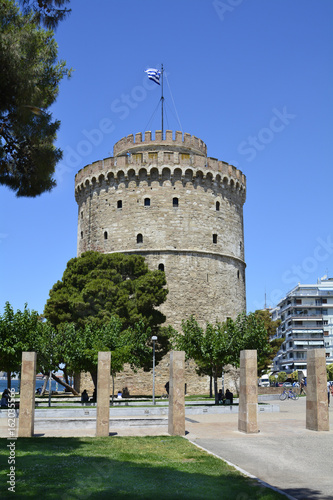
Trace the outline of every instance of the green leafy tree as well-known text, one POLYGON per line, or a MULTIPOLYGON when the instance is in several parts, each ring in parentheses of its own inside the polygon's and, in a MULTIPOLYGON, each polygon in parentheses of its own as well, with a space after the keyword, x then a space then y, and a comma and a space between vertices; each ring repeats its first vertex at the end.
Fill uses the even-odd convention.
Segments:
POLYGON ((333 381, 333 364, 330 364, 326 366, 327 372, 327 380, 329 381, 333 381))
POLYGON ((35 21, 49 29, 55 29, 60 21, 64 20, 68 15, 72 11, 66 7, 70 2, 70 0, 19 0, 23 8, 23 12, 26 14, 33 14, 35 21))
POLYGON ((165 321, 165 316, 156 308, 165 301, 167 294, 165 275, 162 271, 149 271, 143 257, 136 255, 112 254, 103 254, 91 251, 83 254, 79 257, 70 260, 63 275, 62 280, 57 282, 50 291, 50 297, 46 304, 44 313, 46 318, 56 327, 73 322, 76 327, 84 327, 88 324, 101 326, 109 322, 113 316, 121 321, 122 329, 127 329, 142 321, 154 334, 158 331, 158 327, 165 321))
POLYGON ((111 373, 113 377, 118 373, 122 371, 125 363, 129 363, 134 370, 148 363, 152 359, 151 334, 151 329, 146 327, 142 321, 124 330, 121 321, 117 318, 113 317, 108 323, 100 326, 96 324, 87 324, 78 331, 73 323, 62 328, 62 348, 64 353, 63 360, 70 369, 76 372, 85 371, 91 374, 95 387, 97 387, 97 377, 98 351, 111 351, 111 373))
POLYGON ((282 383, 286 381, 288 377, 287 376, 286 372, 282 371, 281 370, 278 374, 278 379, 277 379, 279 383, 282 383))
POLYGON ((173 340, 174 347, 180 350, 184 350, 187 358, 192 358, 198 365, 198 372, 212 376, 214 383, 214 391, 216 404, 218 402, 217 379, 226 365, 239 366, 239 361, 240 351, 246 349, 257 349, 257 354, 259 360, 266 356, 270 349, 269 343, 267 340, 267 333, 262 322, 252 313, 247 316, 243 314, 238 315, 235 321, 229 319, 223 323, 216 322, 214 325, 207 322, 205 329, 199 326, 194 317, 182 322, 183 335, 174 333, 173 340))
POLYGON ((1 68, 0 83, 0 183, 15 191, 17 196, 34 197, 52 189, 55 185, 53 174, 57 163, 62 157, 62 151, 53 145, 60 122, 52 119, 52 115, 48 110, 58 95, 59 83, 65 75, 70 73, 63 61, 57 61, 57 45, 51 31, 46 31, 34 22, 32 14, 22 15, 14 2, 10 0, 1 0, 0 19, 0 64, 1 68))
POLYGON ((30 311, 25 304, 24 311, 18 310, 15 313, 9 302, 6 302, 4 312, 0 317, 0 370, 7 372, 7 387, 11 388, 11 373, 20 371, 22 359, 22 352, 31 350, 32 348, 40 320, 39 314, 35 311, 30 311))
POLYGON ((97 358, 99 350, 112 350, 112 375, 122 370, 124 363, 129 363, 134 368, 150 369, 152 364, 151 345, 151 335, 157 335, 156 350, 156 364, 170 348, 169 341, 171 328, 161 327, 166 317, 156 308, 166 300, 167 293, 165 275, 162 271, 149 271, 143 257, 135 255, 113 254, 102 254, 98 252, 86 252, 80 257, 71 259, 68 263, 62 279, 53 286, 44 313, 49 322, 57 329, 60 335, 63 355, 62 360, 69 371, 86 371, 91 373, 95 386, 97 378, 97 358))

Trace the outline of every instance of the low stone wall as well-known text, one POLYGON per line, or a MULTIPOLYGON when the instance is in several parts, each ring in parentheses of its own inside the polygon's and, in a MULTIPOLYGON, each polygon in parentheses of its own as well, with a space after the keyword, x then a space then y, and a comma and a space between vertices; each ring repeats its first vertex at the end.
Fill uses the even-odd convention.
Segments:
MULTIPOLYGON (((129 366, 126 366, 124 371, 116 375, 115 379, 114 394, 126 387, 127 387, 131 396, 140 395, 152 395, 152 390, 153 378, 152 371, 146 372, 139 370, 135 373, 129 366)), ((210 379, 209 376, 198 376, 196 372, 196 365, 192 360, 185 362, 185 379, 187 394, 190 395, 209 394, 210 379)), ((169 372, 170 368, 169 361, 169 354, 155 367, 155 393, 157 397, 166 394, 165 384, 169 381, 169 372)), ((225 391, 228 387, 233 393, 238 393, 239 381, 239 373, 237 369, 230 367, 224 376, 224 383, 225 391)), ((90 373, 82 372, 80 377, 76 378, 76 389, 80 394, 85 388, 91 397, 94 389, 90 373)), ((218 378, 218 388, 222 388, 222 379, 218 378)), ((112 380, 111 382, 111 393, 112 391, 112 380)))

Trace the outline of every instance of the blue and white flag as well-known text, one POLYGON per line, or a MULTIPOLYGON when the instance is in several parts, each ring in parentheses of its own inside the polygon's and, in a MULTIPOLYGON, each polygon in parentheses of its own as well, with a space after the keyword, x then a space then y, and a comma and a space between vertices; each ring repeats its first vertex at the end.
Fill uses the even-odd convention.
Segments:
POLYGON ((152 68, 148 68, 148 69, 144 71, 147 73, 148 78, 152 80, 159 85, 160 85, 159 78, 160 80, 161 71, 157 69, 152 68))

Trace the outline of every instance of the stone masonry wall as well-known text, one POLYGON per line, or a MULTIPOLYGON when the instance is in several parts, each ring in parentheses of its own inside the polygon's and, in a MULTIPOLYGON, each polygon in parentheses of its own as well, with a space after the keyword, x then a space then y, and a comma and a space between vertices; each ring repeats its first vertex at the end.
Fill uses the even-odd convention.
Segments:
MULTIPOLYGON (((77 173, 75 194, 78 205, 78 256, 87 249, 105 253, 116 252, 136 253, 144 256, 150 269, 164 268, 169 292, 167 300, 160 308, 167 317, 167 323, 180 330, 181 320, 193 314, 202 325, 208 321, 213 322, 235 316, 246 309, 245 298, 245 277, 243 215, 246 185, 244 175, 232 166, 205 156, 206 146, 201 140, 185 134, 183 143, 178 132, 174 141, 168 130, 164 142, 158 132, 154 142, 146 132, 146 142, 142 142, 142 136, 124 138, 115 145, 115 153, 119 156, 89 165, 77 173)), ((149 387, 150 380, 145 373, 134 381, 131 374, 125 373, 137 391, 149 387)), ((207 378, 200 379, 189 369, 194 377, 193 384, 199 393, 207 392, 207 378)), ((118 375, 118 385, 129 385, 123 375, 118 375)), ((161 388, 165 376, 162 362, 160 368, 161 388)))

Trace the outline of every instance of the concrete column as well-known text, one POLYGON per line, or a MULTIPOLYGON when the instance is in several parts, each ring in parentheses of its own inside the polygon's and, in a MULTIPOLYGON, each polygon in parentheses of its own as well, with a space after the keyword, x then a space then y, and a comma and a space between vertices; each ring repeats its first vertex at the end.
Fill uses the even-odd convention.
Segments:
POLYGON ((98 357, 97 389, 97 406, 96 429, 96 436, 109 436, 110 395, 110 378, 111 356, 111 352, 98 352, 98 357))
POLYGON ((240 386, 239 403, 238 426, 239 431, 247 433, 258 433, 257 412, 258 387, 257 384, 257 350, 243 350, 240 354, 240 386))
POLYGON ((170 351, 170 369, 169 392, 169 401, 168 424, 168 433, 171 435, 176 435, 185 436, 185 381, 184 377, 185 371, 185 352, 181 351, 170 351))
POLYGON ((20 385, 20 398, 19 421, 18 437, 32 437, 34 433, 35 398, 36 378, 36 370, 37 354, 34 352, 23 352, 22 355, 21 380, 20 385))
POLYGON ((326 363, 326 358, 325 349, 315 349, 307 351, 307 376, 306 399, 306 429, 318 431, 329 431, 329 422, 328 405, 327 386, 326 363))

